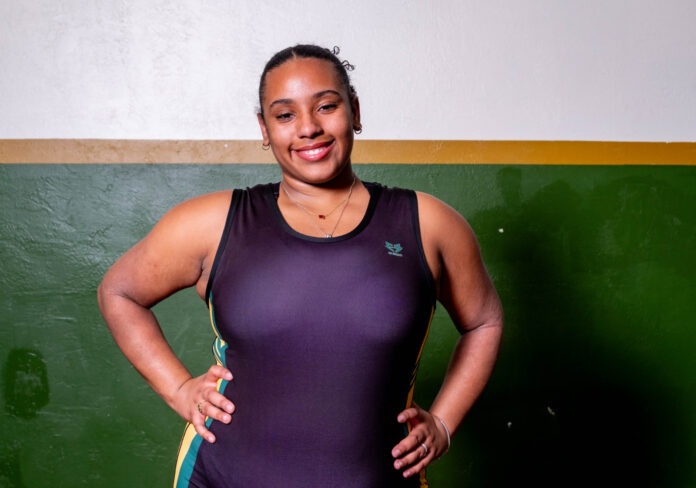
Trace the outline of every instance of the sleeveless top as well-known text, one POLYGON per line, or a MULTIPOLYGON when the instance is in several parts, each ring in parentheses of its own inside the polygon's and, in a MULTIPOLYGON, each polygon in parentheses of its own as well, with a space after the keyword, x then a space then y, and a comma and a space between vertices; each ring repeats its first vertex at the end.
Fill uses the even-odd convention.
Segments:
POLYGON ((427 486, 424 474, 405 480, 393 466, 391 450, 407 433, 405 426, 396 421, 397 414, 410 404, 418 365, 435 307, 435 287, 421 244, 416 194, 412 191, 364 183, 371 195, 368 208, 360 224, 348 234, 332 238, 313 238, 294 231, 285 221, 277 205, 278 182, 234 191, 227 221, 210 276, 206 294, 215 338, 213 351, 217 361, 232 371, 234 380, 220 382, 219 390, 237 405, 230 425, 206 419, 217 440, 213 445, 203 441, 189 424, 180 448, 175 486, 218 487, 319 487, 346 488, 427 486))

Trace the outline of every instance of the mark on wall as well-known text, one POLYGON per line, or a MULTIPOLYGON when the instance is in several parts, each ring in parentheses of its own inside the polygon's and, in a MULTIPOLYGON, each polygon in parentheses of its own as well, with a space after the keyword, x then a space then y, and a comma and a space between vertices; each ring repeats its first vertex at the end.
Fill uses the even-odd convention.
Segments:
POLYGON ((33 418, 39 410, 49 403, 49 388, 47 370, 45 363, 40 352, 34 350, 21 348, 11 350, 6 361, 3 374, 5 409, 11 415, 27 419, 33 418))
POLYGON ((0 450, 0 486, 8 488, 25 488, 25 485, 22 480, 20 464, 17 451, 12 449, 9 446, 0 450))

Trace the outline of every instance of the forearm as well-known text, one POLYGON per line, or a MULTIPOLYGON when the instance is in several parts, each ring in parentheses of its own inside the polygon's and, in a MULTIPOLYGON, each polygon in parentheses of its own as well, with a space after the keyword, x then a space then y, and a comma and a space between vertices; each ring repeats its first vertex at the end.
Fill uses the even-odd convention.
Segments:
POLYGON ((502 333, 502 322, 493 322, 474 329, 461 336, 456 345, 446 374, 441 388, 429 411, 443 420, 452 434, 458 429, 467 414, 483 390, 492 372, 497 356, 502 333))
POLYGON ((116 343, 126 357, 150 385, 164 400, 171 407, 177 410, 174 404, 174 397, 179 389, 191 376, 169 346, 154 315, 151 310, 136 303, 128 298, 100 288, 98 296, 100 309, 116 343))

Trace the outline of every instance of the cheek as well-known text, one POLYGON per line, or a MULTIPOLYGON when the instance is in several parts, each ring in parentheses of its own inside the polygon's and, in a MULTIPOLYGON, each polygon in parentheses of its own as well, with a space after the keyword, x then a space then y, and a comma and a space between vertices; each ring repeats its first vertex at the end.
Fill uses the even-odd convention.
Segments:
POLYGON ((331 121, 330 125, 326 128, 330 127, 331 131, 336 134, 340 134, 345 136, 350 135, 352 138, 352 129, 353 125, 352 121, 347 117, 338 118, 331 121))
POLYGON ((269 140, 276 142, 280 142, 291 138, 291 129, 288 124, 283 124, 285 125, 271 123, 266 125, 266 133, 269 140))

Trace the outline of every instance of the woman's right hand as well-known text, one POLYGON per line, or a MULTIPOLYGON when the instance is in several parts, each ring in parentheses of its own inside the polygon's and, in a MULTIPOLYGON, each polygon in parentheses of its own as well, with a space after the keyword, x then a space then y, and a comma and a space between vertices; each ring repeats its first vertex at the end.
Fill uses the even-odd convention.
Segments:
POLYGON ((232 381, 233 375, 229 370, 219 365, 212 365, 205 374, 188 380, 182 384, 175 395, 173 402, 173 407, 178 414, 193 425, 197 433, 205 440, 210 443, 215 443, 215 436, 206 428, 205 421, 207 417, 227 424, 231 422, 235 406, 230 400, 217 391, 218 380, 232 381))

